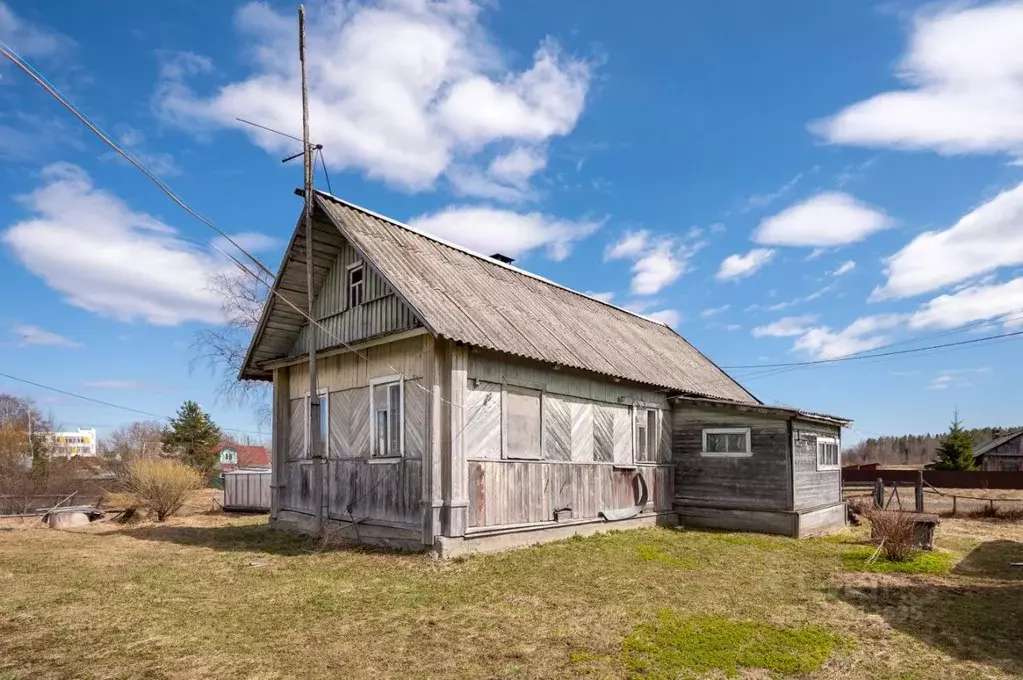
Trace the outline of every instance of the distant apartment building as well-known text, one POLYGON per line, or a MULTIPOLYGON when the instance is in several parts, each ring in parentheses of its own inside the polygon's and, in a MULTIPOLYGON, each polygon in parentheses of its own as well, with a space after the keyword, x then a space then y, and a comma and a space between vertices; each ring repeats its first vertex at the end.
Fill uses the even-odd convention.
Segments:
POLYGON ((76 432, 53 432, 52 437, 53 446, 51 456, 68 458, 80 456, 85 457, 97 457, 97 441, 96 430, 79 428, 76 432))

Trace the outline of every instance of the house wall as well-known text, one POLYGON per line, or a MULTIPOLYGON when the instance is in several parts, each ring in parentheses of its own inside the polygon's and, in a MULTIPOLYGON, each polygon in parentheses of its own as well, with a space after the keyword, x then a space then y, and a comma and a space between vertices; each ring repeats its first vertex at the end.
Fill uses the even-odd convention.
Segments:
POLYGON ((985 471, 1023 471, 1023 435, 1013 438, 988 451, 983 455, 981 469, 985 471))
POLYGON ((776 418, 750 412, 721 408, 697 408, 680 403, 675 405, 673 415, 674 490, 676 503, 692 506, 702 506, 743 510, 791 511, 791 471, 789 457, 789 434, 787 417, 776 418), (703 430, 709 428, 743 428, 750 427, 752 456, 746 457, 703 456, 703 430))
POLYGON ((799 510, 810 509, 841 502, 841 470, 825 470, 821 471, 817 469, 817 436, 838 438, 841 447, 841 428, 795 420, 792 425, 793 433, 793 495, 794 509, 799 510))
POLYGON ((558 370, 491 352, 474 349, 465 356, 464 419, 462 434, 453 438, 453 447, 462 449, 468 477, 466 532, 470 533, 512 526, 554 524, 554 510, 570 508, 572 521, 596 519, 601 511, 636 506, 639 492, 637 473, 642 474, 648 489, 646 512, 671 510, 672 500, 670 456, 670 414, 664 393, 564 370, 558 370), (540 390, 541 431, 533 450, 523 452, 533 460, 513 459, 505 448, 507 416, 502 417, 508 387, 540 390), (633 407, 651 408, 658 414, 653 436, 655 442, 649 457, 634 463, 633 407))
MULTIPOLYGON (((355 522, 400 528, 421 535, 423 519, 423 455, 426 448, 428 399, 424 384, 428 357, 432 356, 433 338, 427 334, 361 349, 360 356, 352 352, 318 358, 318 386, 321 393, 321 416, 327 416, 329 435, 324 492, 327 518, 345 522, 355 522), (396 374, 405 375, 404 395, 405 456, 399 460, 369 460, 370 427, 369 380, 396 374)), ((308 370, 305 362, 275 370, 281 374, 275 381, 275 444, 274 451, 280 509, 310 515, 315 513, 312 495, 313 461, 305 444, 305 398, 308 392, 308 370)))
MULTIPOLYGON (((345 240, 314 302, 313 315, 325 328, 317 329, 317 349, 340 346, 344 343, 350 343, 422 326, 421 322, 414 313, 395 293, 379 274, 368 263, 364 263, 363 303, 349 310, 347 303, 347 273, 349 266, 362 261, 361 256, 345 240)), ((302 327, 291 351, 293 357, 307 352, 309 328, 307 324, 302 327)), ((320 226, 337 232, 332 224, 320 222, 320 226)))

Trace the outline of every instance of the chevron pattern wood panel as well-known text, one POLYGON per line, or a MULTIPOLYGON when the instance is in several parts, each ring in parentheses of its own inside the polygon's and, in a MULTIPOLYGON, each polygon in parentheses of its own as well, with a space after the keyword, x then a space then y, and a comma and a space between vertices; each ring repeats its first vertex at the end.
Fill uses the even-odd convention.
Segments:
POLYGON ((545 431, 544 444, 544 458, 552 460, 559 460, 566 461, 571 460, 572 434, 570 404, 562 397, 548 395, 544 397, 544 427, 545 431))
POLYGON ((590 462, 594 460, 594 404, 579 400, 569 400, 571 423, 571 460, 581 462, 590 462))
POLYGON ((612 406, 614 423, 614 462, 619 463, 631 464, 633 460, 633 442, 632 411, 627 407, 612 406))
POLYGON ((668 463, 672 462, 672 423, 671 412, 662 410, 659 411, 661 427, 659 448, 657 461, 661 462, 668 463))
POLYGON ((329 393, 328 397, 329 423, 329 457, 334 458, 351 458, 352 454, 348 435, 351 425, 349 421, 351 391, 338 391, 329 393))
POLYGON ((422 387, 422 380, 406 380, 404 384, 404 398, 405 456, 411 458, 421 458, 425 447, 427 406, 428 394, 422 387))
POLYGON ((470 383, 470 388, 467 393, 466 407, 466 422, 462 435, 465 439, 466 458, 475 458, 499 459, 501 455, 501 385, 489 382, 480 382, 474 386, 470 383))
POLYGON ((290 414, 288 436, 288 445, 287 460, 298 460, 306 457, 305 444, 306 416, 305 418, 305 398, 299 398, 290 400, 290 414))
POLYGON ((611 406, 601 405, 594 405, 594 457, 596 461, 605 462, 610 462, 614 460, 614 412, 611 406))
POLYGON ((369 390, 368 386, 345 391, 349 396, 346 420, 350 425, 348 432, 348 445, 351 452, 351 457, 369 457, 370 431, 369 390))

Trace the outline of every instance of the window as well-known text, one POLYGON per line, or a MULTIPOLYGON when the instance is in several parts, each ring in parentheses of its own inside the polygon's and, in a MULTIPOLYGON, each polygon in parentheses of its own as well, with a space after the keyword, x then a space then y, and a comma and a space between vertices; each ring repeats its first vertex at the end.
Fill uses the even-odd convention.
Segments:
POLYGON ((840 469, 840 447, 837 439, 828 437, 818 437, 816 445, 817 449, 817 470, 835 470, 840 469))
POLYGON ((371 458, 394 458, 402 456, 404 451, 404 417, 403 380, 401 376, 391 376, 382 378, 370 380, 371 445, 371 458))
POLYGON ((749 428, 715 428, 711 429, 704 429, 702 433, 703 443, 702 456, 730 457, 747 457, 752 456, 749 428))
POLYGON ((636 454, 635 458, 637 462, 653 462, 657 460, 658 425, 657 427, 658 411, 654 409, 635 408, 635 448, 636 454))
POLYGON ((511 386, 506 386, 502 397, 503 423, 503 452, 505 458, 528 459, 539 459, 541 455, 541 434, 542 430, 541 407, 542 392, 538 390, 511 386))
POLYGON ((362 304, 364 297, 364 265, 360 262, 349 267, 347 272, 348 278, 347 288, 348 292, 348 308, 350 309, 362 304))

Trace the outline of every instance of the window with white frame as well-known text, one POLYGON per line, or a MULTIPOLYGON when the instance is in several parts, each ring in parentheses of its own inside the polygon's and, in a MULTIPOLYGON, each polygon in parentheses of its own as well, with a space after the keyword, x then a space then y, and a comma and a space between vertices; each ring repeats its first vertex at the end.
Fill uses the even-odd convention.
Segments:
POLYGON ((402 376, 390 376, 370 380, 371 456, 375 458, 394 458, 402 456, 404 452, 404 393, 402 376))
MULTIPOLYGON (((329 457, 329 410, 328 391, 325 389, 318 391, 320 405, 319 438, 319 442, 324 458, 329 457)), ((305 419, 304 428, 306 457, 311 458, 315 457, 310 449, 310 438, 309 434, 310 430, 309 405, 310 404, 309 395, 307 394, 304 399, 304 409, 305 419)))
POLYGON ((838 439, 830 437, 818 437, 816 445, 817 455, 817 470, 835 470, 840 469, 840 447, 838 439))
POLYGON ((359 262, 349 267, 347 271, 347 307, 350 309, 362 304, 364 297, 364 268, 363 263, 359 262))
POLYGON ((503 434, 502 441, 504 458, 519 459, 541 459, 542 443, 542 390, 505 385, 502 400, 503 434))
POLYGON ((642 408, 636 407, 635 412, 635 461, 640 462, 653 462, 657 460, 657 446, 659 430, 658 425, 658 417, 659 413, 656 409, 642 408))
POLYGON ((736 457, 747 457, 752 455, 750 432, 750 428, 711 428, 702 430, 702 456, 736 457))

